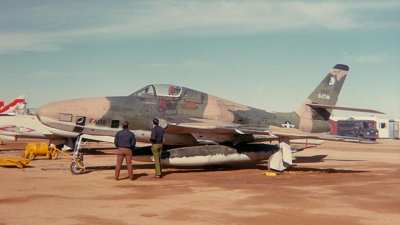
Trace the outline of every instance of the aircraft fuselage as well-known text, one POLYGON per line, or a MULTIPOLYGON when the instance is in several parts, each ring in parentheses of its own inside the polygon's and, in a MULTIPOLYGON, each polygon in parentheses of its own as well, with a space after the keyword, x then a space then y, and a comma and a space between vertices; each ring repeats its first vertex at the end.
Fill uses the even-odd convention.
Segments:
MULTIPOLYGON (((302 118, 295 113, 274 113, 259 109, 249 107, 208 94, 179 86, 169 85, 149 85, 126 97, 109 97, 89 98, 61 101, 44 105, 37 110, 38 117, 43 124, 52 127, 70 132, 98 135, 114 136, 116 132, 120 130, 120 124, 125 120, 129 122, 129 129, 134 131, 138 141, 149 142, 152 118, 168 118, 169 123, 175 121, 179 123, 181 117, 194 118, 202 118, 214 121, 220 121, 253 128, 266 129, 270 126, 298 127, 302 118), (168 90, 173 88, 173 92, 168 90)), ((212 140, 219 143, 232 141, 232 135, 223 133, 210 133, 195 131, 191 132, 175 129, 165 133, 165 144, 180 145, 196 145, 198 140, 212 140)), ((314 132, 330 132, 330 126, 324 121, 317 122, 313 121, 308 129, 314 132)))

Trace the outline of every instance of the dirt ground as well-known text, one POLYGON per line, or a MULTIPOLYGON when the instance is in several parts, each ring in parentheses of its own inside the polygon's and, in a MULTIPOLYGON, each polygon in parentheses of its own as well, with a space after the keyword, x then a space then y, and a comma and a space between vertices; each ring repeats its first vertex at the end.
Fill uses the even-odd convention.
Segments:
MULTIPOLYGON (((91 143, 91 151, 85 155, 85 164, 88 168, 86 174, 72 175, 69 169, 71 161, 68 157, 60 155, 58 159, 52 160, 42 158, 31 161, 31 166, 24 169, 13 167, 0 167, 0 224, 96 224, 100 225, 151 224, 292 224, 300 225, 305 224, 400 224, 400 140, 379 140, 377 144, 364 144, 333 142, 326 142, 318 148, 309 149, 294 154, 296 165, 286 173, 273 177, 264 176, 268 166, 265 162, 236 165, 229 165, 208 167, 180 168, 164 167, 164 178, 156 180, 151 178, 154 174, 154 164, 134 162, 135 181, 129 181, 126 169, 121 171, 121 181, 114 181, 114 172, 116 157, 111 145, 91 143), (92 151, 95 147, 102 151, 92 151)), ((18 142, 6 141, 0 148, 0 158, 19 157, 28 140, 19 140, 18 142)))

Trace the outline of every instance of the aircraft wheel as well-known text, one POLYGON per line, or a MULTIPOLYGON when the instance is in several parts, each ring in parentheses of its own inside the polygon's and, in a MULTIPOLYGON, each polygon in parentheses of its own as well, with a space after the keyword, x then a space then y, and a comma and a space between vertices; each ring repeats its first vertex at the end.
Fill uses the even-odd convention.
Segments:
POLYGON ((37 157, 36 156, 33 151, 31 151, 28 156, 28 159, 33 160, 37 157))
POLYGON ((80 160, 76 160, 71 163, 70 169, 73 174, 79 174, 83 173, 84 169, 85 170, 83 162, 80 160))
POLYGON ((58 157, 58 155, 57 151, 54 150, 51 154, 51 159, 57 159, 58 157))

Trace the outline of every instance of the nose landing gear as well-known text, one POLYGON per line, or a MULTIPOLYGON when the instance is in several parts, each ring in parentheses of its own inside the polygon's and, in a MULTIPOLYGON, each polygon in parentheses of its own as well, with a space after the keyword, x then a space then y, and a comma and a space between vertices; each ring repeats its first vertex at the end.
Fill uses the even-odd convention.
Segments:
POLYGON ((70 166, 70 171, 74 174, 82 174, 85 170, 85 166, 83 162, 83 153, 79 150, 83 149, 81 148, 87 143, 85 142, 82 143, 82 137, 80 134, 77 138, 74 149, 73 155, 72 162, 70 166))

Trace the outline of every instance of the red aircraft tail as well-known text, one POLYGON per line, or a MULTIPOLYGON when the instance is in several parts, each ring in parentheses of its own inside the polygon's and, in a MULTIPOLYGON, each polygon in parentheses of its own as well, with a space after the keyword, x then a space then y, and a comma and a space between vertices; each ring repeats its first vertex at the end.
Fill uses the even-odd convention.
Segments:
POLYGON ((26 103, 25 96, 25 94, 23 94, 11 102, 7 105, 4 106, 4 101, 0 102, 0 114, 2 114, 13 113, 14 111, 18 106, 18 105, 26 103))

